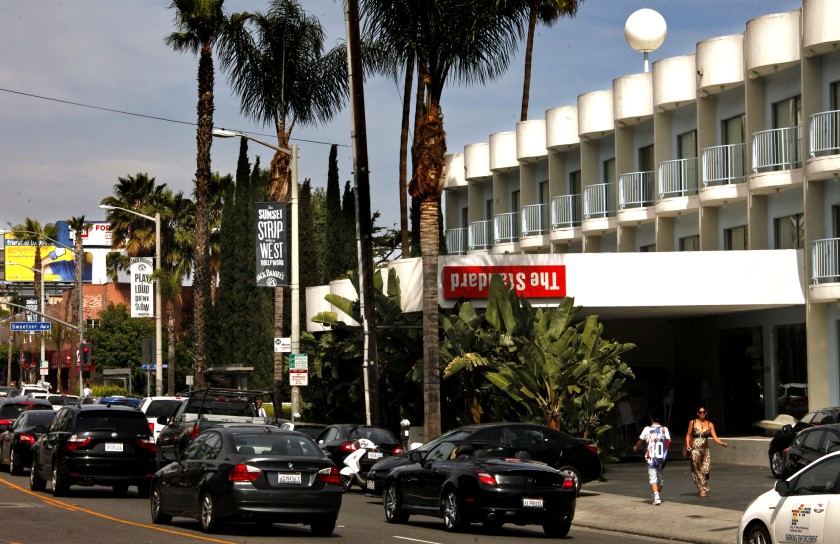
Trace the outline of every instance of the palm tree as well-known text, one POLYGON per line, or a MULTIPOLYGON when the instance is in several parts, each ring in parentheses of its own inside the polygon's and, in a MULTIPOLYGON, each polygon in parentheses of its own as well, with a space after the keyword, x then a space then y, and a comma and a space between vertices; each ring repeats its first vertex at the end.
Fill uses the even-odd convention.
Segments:
MULTIPOLYGON (((84 233, 92 224, 85 222, 85 215, 76 217, 72 217, 67 220, 69 226, 74 232, 74 251, 76 256, 75 263, 75 277, 79 283, 75 284, 73 290, 71 290, 71 306, 72 308, 71 323, 78 323, 81 310, 79 303, 79 295, 76 291, 77 286, 83 281, 83 270, 82 263, 85 257, 84 256, 82 237, 84 233)), ((71 361, 68 379, 68 386, 70 391, 76 391, 76 374, 73 370, 73 366, 71 361)), ((83 332, 81 329, 77 334, 75 345, 79 345, 82 340, 83 332)), ((58 375, 60 383, 60 363, 58 375)))
POLYGON ((547 26, 552 26, 563 16, 573 17, 576 13, 579 5, 584 0, 521 0, 527 5, 528 21, 523 89, 520 121, 526 121, 528 112, 531 77, 533 47, 536 25, 538 21, 547 26))
POLYGON ((420 74, 425 85, 426 97, 425 111, 416 127, 414 147, 415 171, 409 186, 411 196, 420 200, 420 228, 423 283, 423 304, 425 437, 429 439, 441 433, 438 307, 437 300, 437 262, 439 251, 439 199, 444 176, 446 146, 440 97, 451 74, 464 83, 486 83, 504 72, 521 36, 521 6, 489 0, 413 0, 402 2, 387 0, 363 0, 363 12, 369 34, 390 43, 395 51, 415 51, 420 74))
POLYGON ((213 89, 214 79, 213 47, 222 39, 228 20, 222 8, 224 0, 173 0, 170 8, 175 10, 175 25, 178 30, 166 37, 165 43, 178 52, 188 51, 199 55, 198 78, 197 129, 197 145, 195 186, 196 204, 194 241, 195 245, 193 333, 194 331, 194 367, 196 388, 204 387, 205 381, 204 374, 206 367, 206 318, 210 303, 209 236, 211 155, 214 103, 213 89))
MULTIPOLYGON (((260 124, 272 126, 276 133, 278 146, 287 150, 295 124, 312 125, 329 121, 340 111, 348 91, 346 52, 343 45, 324 52, 324 31, 318 19, 307 14, 295 0, 273 0, 266 13, 238 14, 231 16, 231 29, 220 49, 221 63, 236 94, 240 97, 241 113, 260 124)), ((290 156, 276 151, 269 168, 269 200, 284 203, 290 196, 290 156)), ((274 314, 275 337, 283 336, 284 288, 279 286, 275 289, 274 314)), ((281 400, 282 366, 275 360, 274 404, 279 406, 281 400)))
MULTIPOLYGON (((154 256, 155 249, 154 230, 154 223, 130 213, 119 210, 111 210, 106 213, 106 219, 110 224, 110 230, 112 238, 112 248, 117 249, 125 249, 128 256, 154 256)), ((166 189, 166 183, 158 185, 155 178, 150 176, 146 173, 138 173, 133 176, 119 177, 117 182, 114 186, 114 195, 103 199, 100 204, 131 210, 149 215, 154 215, 156 208, 156 203, 161 200, 166 189)))

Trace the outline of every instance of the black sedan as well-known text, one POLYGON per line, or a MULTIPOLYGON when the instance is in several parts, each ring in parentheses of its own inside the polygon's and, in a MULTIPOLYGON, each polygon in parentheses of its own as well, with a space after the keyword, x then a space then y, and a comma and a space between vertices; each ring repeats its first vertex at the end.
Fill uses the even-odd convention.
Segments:
POLYGON ((471 441, 443 441, 427 452, 412 451, 408 457, 411 463, 393 470, 386 479, 383 500, 386 520, 391 523, 405 523, 412 514, 442 518, 447 531, 459 531, 478 521, 491 529, 497 529, 506 523, 541 525, 548 537, 564 537, 568 532, 575 514, 576 496, 574 483, 570 477, 542 463, 531 460, 526 451, 517 452, 509 446, 471 441))
POLYGON ((820 409, 806 414, 793 425, 785 425, 775 434, 770 443, 768 450, 768 455, 771 472, 777 478, 781 478, 783 474, 785 462, 784 457, 784 450, 791 446, 797 433, 805 429, 824 424, 835 423, 840 423, 840 407, 829 407, 820 409))
POLYGON ((376 445, 375 449, 367 451, 360 461, 360 477, 366 480, 368 472, 374 464, 386 457, 403 453, 404 449, 402 445, 390 430, 378 427, 352 424, 335 424, 327 427, 319 434, 316 440, 319 445, 340 469, 344 466, 344 461, 347 456, 359 448, 359 439, 368 439, 376 445))
POLYGON ((309 525, 314 535, 329 536, 334 530, 341 505, 343 492, 339 470, 310 437, 298 432, 281 430, 275 426, 242 424, 221 424, 203 432, 188 446, 176 461, 170 452, 164 456, 164 461, 174 461, 159 470, 154 476, 151 491, 151 519, 156 524, 169 523, 173 516, 197 518, 205 532, 212 532, 226 521, 251 521, 262 524, 288 523, 309 525))
MULTIPOLYGON (((601 478, 602 466, 597 447, 592 441, 574 437, 561 431, 537 424, 508 422, 467 425, 448 432, 420 447, 417 451, 426 452, 434 448, 443 441, 474 440, 507 444, 519 451, 528 452, 533 459, 540 461, 570 476, 574 482, 578 494, 582 484, 601 478)), ((409 464, 408 455, 404 454, 378 461, 367 473, 367 491, 376 495, 381 495, 384 482, 391 470, 399 466, 409 464)))
POLYGON ((782 470, 782 477, 786 478, 823 456, 836 451, 840 451, 840 424, 824 424, 805 429, 798 433, 790 447, 784 451, 784 464, 782 470))
POLYGON ((21 474, 23 470, 31 465, 32 459, 32 448, 39 437, 46 432, 55 415, 55 410, 27 410, 19 416, 11 427, 0 435, 0 465, 8 467, 11 474, 16 475, 21 474))

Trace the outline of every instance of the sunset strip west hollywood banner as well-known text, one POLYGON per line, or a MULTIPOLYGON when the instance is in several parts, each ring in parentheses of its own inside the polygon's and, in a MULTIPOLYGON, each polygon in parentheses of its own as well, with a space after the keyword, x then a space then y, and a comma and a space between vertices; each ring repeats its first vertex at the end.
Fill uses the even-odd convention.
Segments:
POLYGON ((286 204, 273 202, 256 202, 255 206, 256 214, 256 282, 257 286, 271 287, 288 285, 288 264, 286 258, 286 204))

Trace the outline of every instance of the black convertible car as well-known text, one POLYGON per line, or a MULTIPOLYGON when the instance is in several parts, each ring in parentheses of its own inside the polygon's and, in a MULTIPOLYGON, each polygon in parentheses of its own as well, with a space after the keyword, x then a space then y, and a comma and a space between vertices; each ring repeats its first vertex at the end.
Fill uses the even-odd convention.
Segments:
POLYGON ((570 477, 542 463, 531 460, 529 454, 506 445, 466 441, 443 441, 427 452, 413 451, 409 455, 410 464, 393 469, 386 480, 383 498, 386 520, 391 523, 405 523, 411 515, 422 515, 442 518, 447 531, 461 531, 476 521, 491 529, 497 529, 506 523, 541 525, 548 537, 564 537, 568 532, 575 514, 576 496, 574 483, 570 477))
POLYGON ((774 477, 778 478, 782 478, 785 470, 785 465, 784 450, 790 447, 799 431, 815 426, 820 425, 840 422, 840 407, 829 407, 820 409, 806 414, 792 426, 790 425, 785 425, 776 434, 771 441, 768 449, 768 453, 770 468, 774 477))
MULTIPOLYGON (((508 422, 506 423, 491 423, 467 425, 448 432, 420 447, 417 451, 426 452, 434 448, 442 441, 473 440, 507 444, 517 451, 525 451, 535 460, 541 461, 571 477, 579 494, 581 484, 601 478, 602 466, 597 447, 591 440, 577 438, 564 432, 537 424, 508 422)), ((367 474, 367 491, 380 497, 384 482, 391 470, 410 463, 407 453, 388 457, 374 464, 367 474)))

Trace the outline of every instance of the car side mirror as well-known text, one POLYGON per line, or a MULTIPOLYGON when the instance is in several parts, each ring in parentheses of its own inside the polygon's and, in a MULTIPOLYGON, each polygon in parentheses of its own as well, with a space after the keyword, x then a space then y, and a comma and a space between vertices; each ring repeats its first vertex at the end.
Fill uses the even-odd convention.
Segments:
POLYGON ((780 496, 785 497, 790 495, 790 483, 786 480, 780 480, 775 483, 774 489, 780 496))
POLYGON ((782 432, 785 433, 792 433, 793 431, 793 427, 789 424, 785 424, 781 429, 782 432))
POLYGON ((414 462, 422 462, 424 458, 424 456, 422 452, 418 451, 414 450, 416 451, 411 451, 409 454, 409 459, 414 462))

